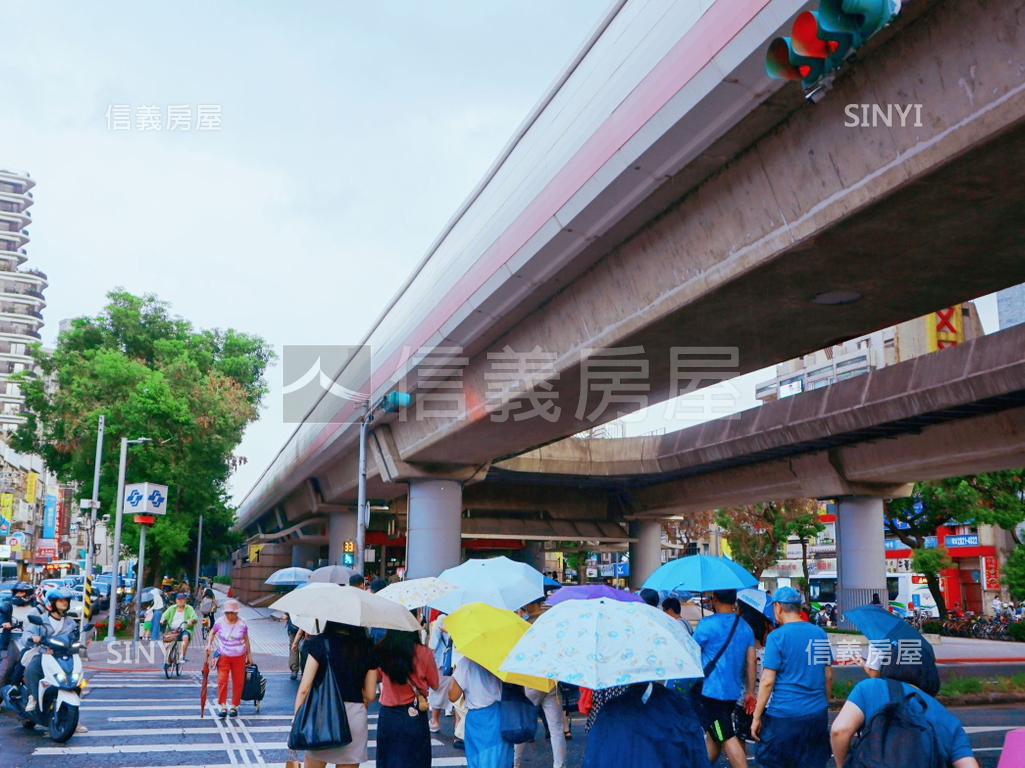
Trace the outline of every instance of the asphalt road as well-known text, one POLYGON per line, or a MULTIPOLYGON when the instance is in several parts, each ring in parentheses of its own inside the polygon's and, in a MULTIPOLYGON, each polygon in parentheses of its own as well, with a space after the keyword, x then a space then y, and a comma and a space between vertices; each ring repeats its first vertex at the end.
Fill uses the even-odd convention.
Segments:
MULTIPOLYGON (((296 684, 283 672, 267 672, 268 692, 258 713, 252 703, 244 703, 238 720, 221 721, 209 715, 199 718, 199 678, 195 664, 179 679, 168 681, 154 668, 96 672, 91 675, 92 691, 83 703, 82 721, 90 731, 76 735, 65 745, 56 745, 40 731, 25 732, 10 714, 0 718, 0 768, 144 768, 173 765, 186 767, 225 768, 232 766, 280 766, 290 757, 285 745, 296 684)), ((1021 706, 963 708, 955 711, 968 728, 981 765, 992 768, 996 767, 1006 730, 1025 726, 1025 711, 1021 706)), ((467 764, 462 752, 452 747, 452 718, 444 718, 442 732, 433 739, 434 766, 461 766, 467 764)), ((551 768, 551 752, 540 728, 538 741, 526 751, 524 768, 551 768)), ((568 768, 581 767, 585 742, 581 720, 574 723, 568 768)), ((375 715, 371 712, 371 735, 374 739, 375 715)), ((373 765, 374 750, 371 746, 369 765, 373 765)))

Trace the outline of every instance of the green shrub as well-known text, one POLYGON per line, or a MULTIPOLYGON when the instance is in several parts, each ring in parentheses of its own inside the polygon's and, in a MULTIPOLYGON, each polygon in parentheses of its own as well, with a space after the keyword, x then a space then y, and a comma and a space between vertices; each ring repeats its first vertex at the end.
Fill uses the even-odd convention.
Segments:
POLYGON ((939 694, 949 696, 956 696, 968 694, 976 694, 984 692, 984 684, 982 680, 978 678, 953 678, 943 683, 939 694))
POLYGON ((922 626, 922 632, 929 634, 943 634, 943 623, 936 620, 924 622, 922 626))
POLYGON ((846 700, 850 694, 855 684, 855 681, 849 680, 845 680, 841 681, 835 681, 832 686, 832 698, 842 700, 846 700))
POLYGON ((231 585, 231 576, 215 576, 212 582, 225 585, 231 585))
POLYGON ((1017 622, 1009 626, 1008 633, 1011 640, 1021 642, 1025 642, 1025 623, 1017 622))

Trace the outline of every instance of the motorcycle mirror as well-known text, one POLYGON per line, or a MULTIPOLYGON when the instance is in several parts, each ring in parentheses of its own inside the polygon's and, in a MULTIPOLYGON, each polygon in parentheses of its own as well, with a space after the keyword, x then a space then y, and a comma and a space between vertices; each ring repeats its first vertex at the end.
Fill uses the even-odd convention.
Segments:
POLYGON ((31 614, 26 617, 29 623, 40 626, 44 624, 42 617, 35 614, 31 614))

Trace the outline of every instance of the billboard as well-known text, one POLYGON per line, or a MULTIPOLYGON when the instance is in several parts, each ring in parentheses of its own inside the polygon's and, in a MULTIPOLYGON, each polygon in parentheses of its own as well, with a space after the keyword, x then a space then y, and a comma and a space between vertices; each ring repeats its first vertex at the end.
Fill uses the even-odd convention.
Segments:
POLYGON ((43 518, 43 528, 42 539, 55 539, 57 531, 57 497, 54 495, 46 495, 43 518))

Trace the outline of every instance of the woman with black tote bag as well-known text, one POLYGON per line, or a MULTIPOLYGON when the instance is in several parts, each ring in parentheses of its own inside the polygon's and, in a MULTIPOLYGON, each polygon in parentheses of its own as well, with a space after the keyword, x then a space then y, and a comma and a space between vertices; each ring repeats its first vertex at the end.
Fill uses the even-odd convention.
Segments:
POLYGON ((377 677, 372 648, 364 628, 329 622, 321 635, 307 637, 306 644, 309 653, 295 702, 296 717, 289 739, 289 748, 306 750, 304 765, 308 768, 324 768, 328 763, 343 768, 355 768, 368 759, 368 707, 376 697, 377 677))

